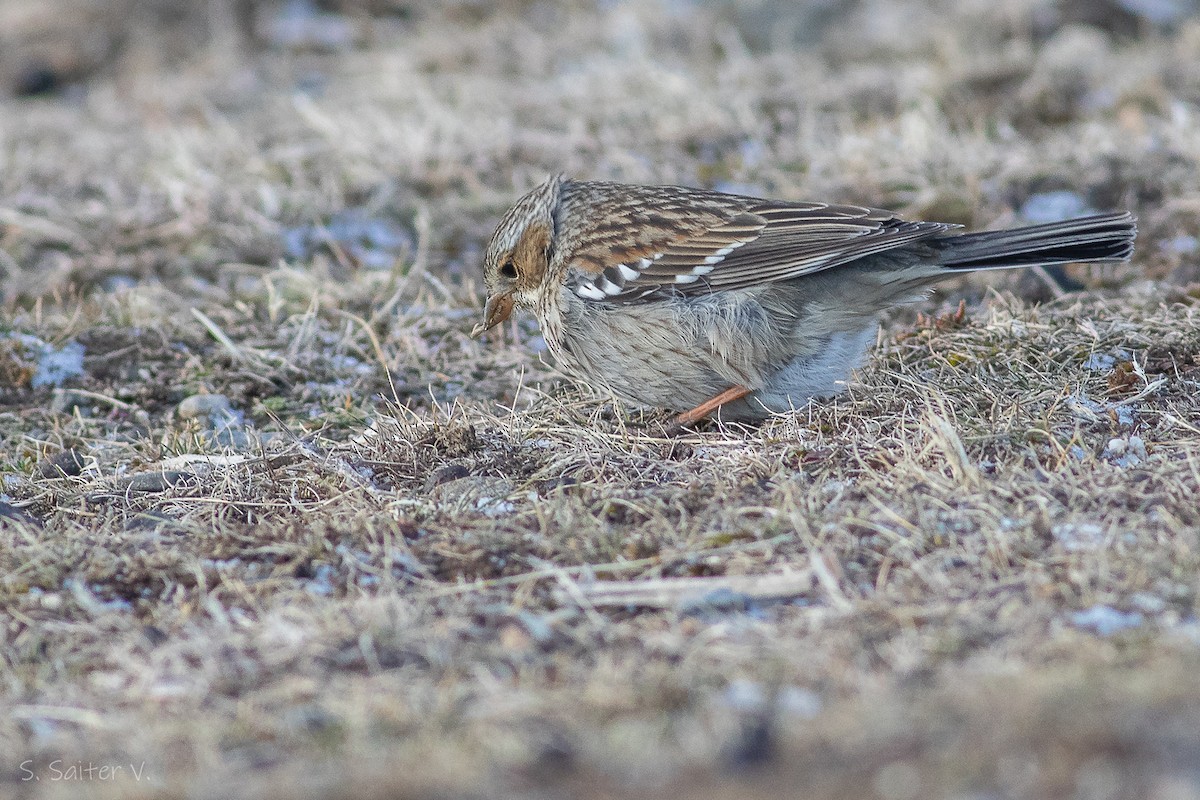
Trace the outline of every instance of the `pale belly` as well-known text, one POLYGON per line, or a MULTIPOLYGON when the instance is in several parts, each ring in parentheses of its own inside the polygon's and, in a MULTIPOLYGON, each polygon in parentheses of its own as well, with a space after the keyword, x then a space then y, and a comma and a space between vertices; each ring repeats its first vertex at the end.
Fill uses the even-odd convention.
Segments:
POLYGON ((546 337, 561 364, 586 383, 606 387, 623 401, 677 411, 689 410, 737 384, 753 389, 752 395, 723 407, 719 415, 724 420, 758 419, 805 405, 811 398, 832 396, 844 389, 853 369, 861 365, 878 329, 874 319, 857 319, 855 329, 814 333, 794 321, 784 328, 757 303, 707 304, 666 302, 597 310, 577 305, 568 309, 570 315, 557 342, 546 337))

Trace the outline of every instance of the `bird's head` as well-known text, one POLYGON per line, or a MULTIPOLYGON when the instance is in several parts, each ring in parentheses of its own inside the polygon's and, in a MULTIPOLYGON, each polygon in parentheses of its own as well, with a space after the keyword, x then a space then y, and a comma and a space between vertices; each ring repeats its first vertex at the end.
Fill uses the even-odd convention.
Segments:
POLYGON ((533 308, 548 279, 555 230, 554 213, 559 201, 561 187, 565 179, 561 175, 552 177, 519 200, 503 217, 489 243, 484 257, 484 274, 487 297, 483 321, 474 327, 472 335, 477 336, 508 319, 515 307, 533 308))

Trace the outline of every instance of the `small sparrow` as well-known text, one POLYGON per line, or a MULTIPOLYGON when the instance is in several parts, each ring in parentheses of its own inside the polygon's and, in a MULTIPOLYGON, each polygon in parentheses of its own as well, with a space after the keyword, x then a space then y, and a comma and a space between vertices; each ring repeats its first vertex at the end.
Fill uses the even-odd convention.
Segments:
POLYGON ((950 275, 977 270, 1128 260, 1137 230, 1130 213, 1111 213, 1009 230, 956 234, 954 224, 904 220, 886 210, 828 203, 779 201, 688 188, 577 181, 556 175, 529 193, 504 215, 485 252, 485 320, 472 331, 474 337, 508 319, 516 307, 533 313, 555 358, 586 383, 605 387, 626 402, 681 411, 674 424, 687 425, 715 412, 724 420, 759 419, 841 391, 876 336, 879 314, 890 306, 920 301, 932 284, 950 275))

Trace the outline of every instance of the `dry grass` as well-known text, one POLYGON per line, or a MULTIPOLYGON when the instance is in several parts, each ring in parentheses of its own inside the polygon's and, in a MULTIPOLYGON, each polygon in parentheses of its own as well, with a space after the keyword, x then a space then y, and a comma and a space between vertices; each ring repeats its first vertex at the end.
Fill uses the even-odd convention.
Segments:
POLYGON ((1200 249, 1200 137, 1200 21, 1155 25, 1115 5, 1029 2, 612 4, 340 3, 352 40, 331 54, 264 38, 274 5, 232 1, 185 12, 166 0, 29 2, 0 10, 0 76, 13 80, 38 57, 67 85, 48 97, 0 97, 0 744, 0 795, 23 797, 961 797, 1200 798, 1200 599, 1200 249), (488 344, 466 336, 480 309, 478 256, 491 224, 516 194, 554 169, 594 178, 690 184, 871 203, 978 226, 1012 223, 1030 196, 1065 189, 1093 208, 1131 207, 1143 229, 1132 266, 1071 272, 1083 288, 1056 298, 1036 276, 993 276, 949 287, 918 316, 897 315, 848 394, 756 428, 718 427, 664 439, 661 414, 617 407, 566 383, 540 358, 536 327, 519 319, 488 344), (38 376, 47 351, 83 346, 82 372, 54 389, 38 376))

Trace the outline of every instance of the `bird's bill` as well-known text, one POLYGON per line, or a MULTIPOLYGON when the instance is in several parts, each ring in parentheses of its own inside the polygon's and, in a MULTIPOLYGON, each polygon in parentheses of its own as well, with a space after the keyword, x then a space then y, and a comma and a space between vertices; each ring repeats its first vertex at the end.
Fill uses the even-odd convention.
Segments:
POLYGON ((500 294, 488 298, 485 305, 484 314, 484 322, 477 324, 471 332, 471 337, 477 337, 508 319, 513 311, 514 301, 511 294, 500 294))

